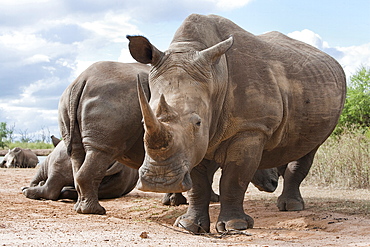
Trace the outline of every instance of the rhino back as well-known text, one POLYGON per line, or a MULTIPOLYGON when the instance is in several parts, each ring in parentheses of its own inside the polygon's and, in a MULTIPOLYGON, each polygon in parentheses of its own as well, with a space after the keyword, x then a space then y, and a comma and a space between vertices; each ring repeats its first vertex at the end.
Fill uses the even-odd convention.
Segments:
POLYGON ((70 146, 72 134, 77 129, 71 125, 73 120, 78 123, 78 131, 82 138, 84 144, 113 154, 113 156, 117 156, 121 155, 129 150, 143 134, 143 128, 141 122, 141 113, 138 101, 136 88, 138 74, 149 98, 149 90, 147 80, 149 70, 149 66, 136 63, 128 64, 113 62, 99 62, 92 65, 79 76, 66 90, 61 98, 59 111, 62 136, 68 148, 70 146), (80 88, 74 91, 73 88, 80 88))
POLYGON ((23 152, 24 157, 24 162, 28 168, 35 168, 39 161, 36 154, 31 150, 29 149, 24 149, 23 152))
POLYGON ((131 66, 129 65, 117 63, 99 63, 94 70, 100 70, 89 75, 84 91, 81 96, 81 101, 78 113, 78 120, 80 124, 81 134, 85 144, 94 146, 98 144, 100 149, 110 149, 118 148, 128 150, 140 136, 142 132, 141 113, 136 89, 137 81, 137 74, 143 73, 147 75, 149 67, 145 65, 137 64, 131 66), (125 144, 125 147, 116 145, 121 143, 125 144))

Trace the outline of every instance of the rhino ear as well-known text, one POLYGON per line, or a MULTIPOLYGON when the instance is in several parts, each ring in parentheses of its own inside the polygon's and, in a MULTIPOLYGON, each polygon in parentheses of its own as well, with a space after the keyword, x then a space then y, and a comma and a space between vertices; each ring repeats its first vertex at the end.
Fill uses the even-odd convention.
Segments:
POLYGON ((129 47, 130 53, 135 60, 141 63, 147 64, 149 63, 153 65, 154 65, 162 58, 163 54, 164 53, 160 51, 154 46, 149 42, 149 40, 142 36, 130 36, 128 35, 125 37, 129 39, 129 47))
POLYGON ((60 141, 61 143, 61 139, 58 138, 53 135, 52 134, 51 138, 53 146, 56 147, 59 143, 60 141))
POLYGON ((199 57, 212 64, 217 63, 221 56, 226 53, 233 43, 233 38, 232 36, 227 39, 215 45, 204 50, 199 53, 199 57))

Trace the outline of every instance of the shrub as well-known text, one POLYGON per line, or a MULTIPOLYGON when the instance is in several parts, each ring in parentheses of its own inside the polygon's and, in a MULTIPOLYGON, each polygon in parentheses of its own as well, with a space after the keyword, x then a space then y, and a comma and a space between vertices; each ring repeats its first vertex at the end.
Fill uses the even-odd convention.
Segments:
POLYGON ((339 135, 329 137, 327 141, 320 147, 315 157, 313 165, 305 182, 312 184, 323 186, 333 186, 341 188, 370 188, 370 137, 360 129, 354 128, 356 129, 343 128, 342 133, 339 135))
POLYGON ((350 77, 350 80, 348 84, 346 100, 342 114, 341 114, 337 128, 334 133, 339 135, 343 130, 344 128, 349 127, 362 128, 365 132, 369 131, 370 123, 370 69, 365 67, 361 67, 357 72, 357 73, 350 77))
POLYGON ((8 144, 10 150, 11 149, 15 147, 34 149, 52 149, 54 146, 52 144, 43 142, 36 142, 32 143, 22 142, 17 141, 13 143, 8 144))
POLYGON ((9 142, 8 137, 13 134, 13 130, 8 128, 6 123, 4 122, 0 122, 0 148, 4 148, 8 146, 9 142))

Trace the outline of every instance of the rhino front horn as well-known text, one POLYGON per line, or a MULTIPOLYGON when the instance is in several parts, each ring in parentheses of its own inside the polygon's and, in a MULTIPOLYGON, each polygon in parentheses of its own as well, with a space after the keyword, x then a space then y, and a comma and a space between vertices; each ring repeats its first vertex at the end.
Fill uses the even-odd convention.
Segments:
POLYGON ((167 147, 172 137, 170 133, 165 127, 157 118, 154 113, 149 104, 142 87, 139 76, 138 77, 138 81, 137 86, 140 106, 143 117, 144 122, 145 134, 145 142, 149 149, 161 149, 167 147))

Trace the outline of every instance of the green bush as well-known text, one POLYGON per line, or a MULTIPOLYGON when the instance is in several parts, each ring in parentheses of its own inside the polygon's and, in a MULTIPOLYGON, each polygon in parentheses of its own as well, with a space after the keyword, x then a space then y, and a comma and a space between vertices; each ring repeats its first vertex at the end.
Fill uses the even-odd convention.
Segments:
POLYGON ((8 125, 4 122, 0 122, 0 148, 4 148, 7 147, 10 141, 7 139, 9 135, 13 134, 13 131, 6 126, 8 125))
POLYGON ((344 128, 353 127, 362 129, 370 135, 370 95, 370 69, 363 66, 359 69, 355 75, 351 76, 348 84, 346 100, 342 114, 341 114, 337 128, 334 133, 339 135, 343 130, 344 128))

